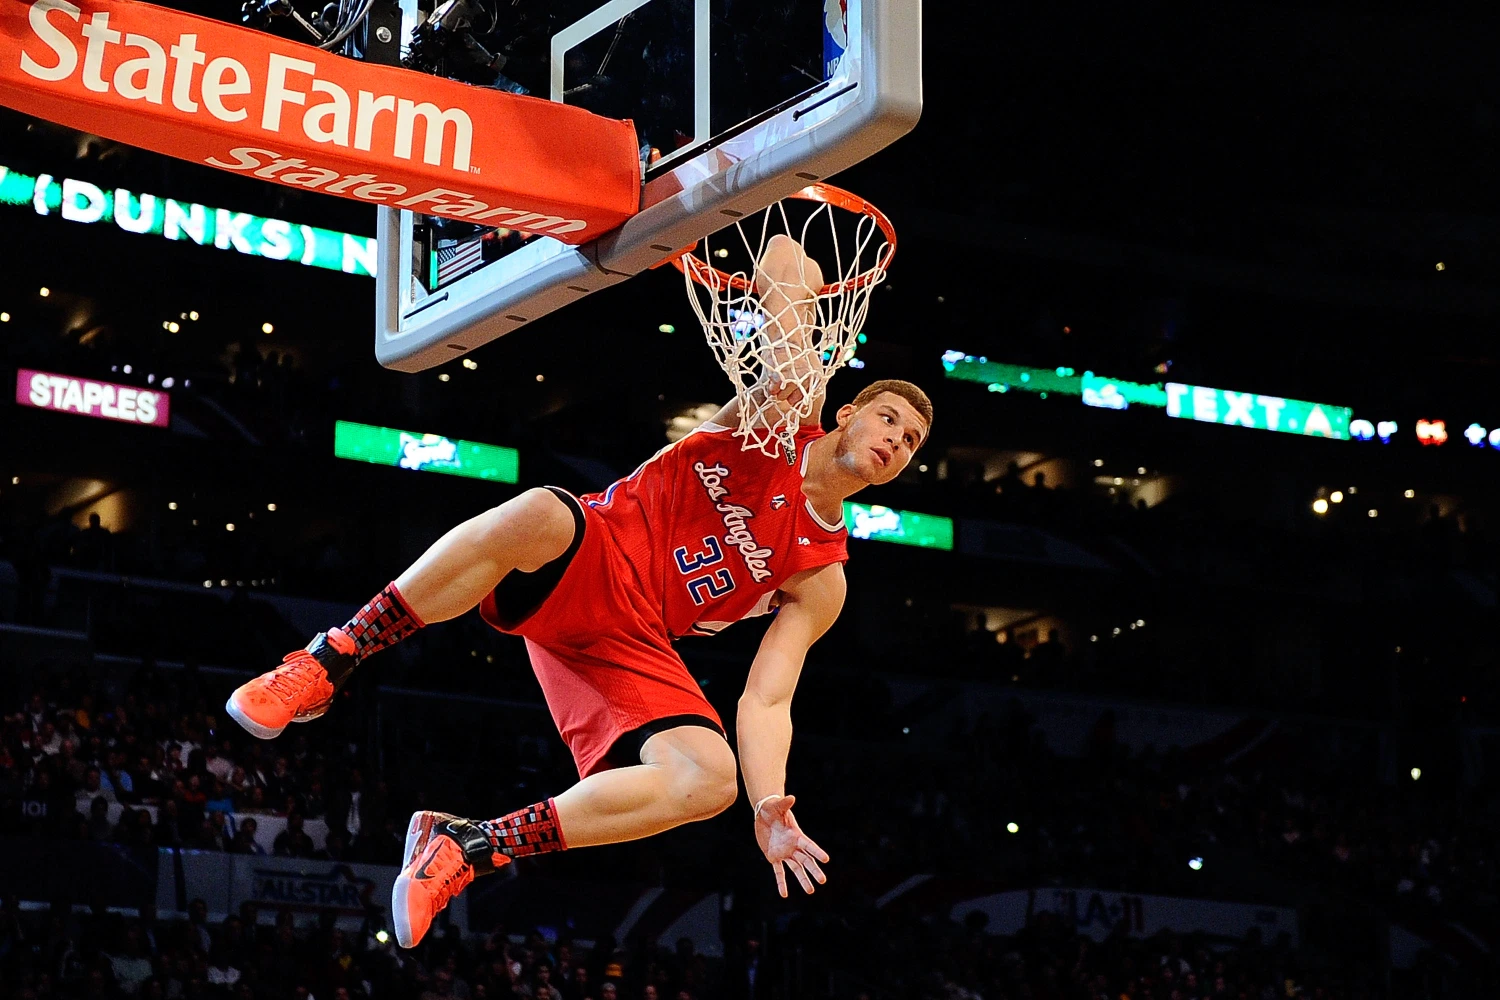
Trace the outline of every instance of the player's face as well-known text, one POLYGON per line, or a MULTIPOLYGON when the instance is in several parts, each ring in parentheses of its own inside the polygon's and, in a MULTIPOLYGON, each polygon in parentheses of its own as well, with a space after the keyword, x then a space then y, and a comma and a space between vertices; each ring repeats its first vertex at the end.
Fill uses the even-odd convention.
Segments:
POLYGON ((878 485, 891 481, 902 472, 926 436, 927 428, 920 415, 910 403, 895 393, 885 392, 856 411, 849 405, 840 410, 840 425, 844 431, 835 456, 840 463, 868 483, 878 485))

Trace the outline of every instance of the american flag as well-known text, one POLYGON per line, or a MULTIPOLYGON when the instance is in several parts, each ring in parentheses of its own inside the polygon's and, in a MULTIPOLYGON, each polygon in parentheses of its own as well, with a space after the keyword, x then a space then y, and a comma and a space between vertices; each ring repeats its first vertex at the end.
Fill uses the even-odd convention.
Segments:
POLYGON ((440 286, 458 278, 483 264, 483 238, 473 238, 464 242, 456 242, 445 246, 440 244, 437 250, 437 267, 436 284, 440 286))

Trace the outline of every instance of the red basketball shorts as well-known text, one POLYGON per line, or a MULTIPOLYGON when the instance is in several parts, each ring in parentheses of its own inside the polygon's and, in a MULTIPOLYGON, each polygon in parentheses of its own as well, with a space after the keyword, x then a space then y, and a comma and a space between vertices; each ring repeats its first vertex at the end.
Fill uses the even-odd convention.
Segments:
POLYGON ((723 725, 673 647, 662 623, 637 582, 635 571, 618 547, 601 515, 585 504, 583 538, 556 587, 533 613, 518 622, 505 621, 492 593, 480 605, 481 616, 497 630, 522 636, 558 731, 572 753, 581 778, 611 767, 605 756, 620 737, 652 721, 678 715, 701 715, 723 725))

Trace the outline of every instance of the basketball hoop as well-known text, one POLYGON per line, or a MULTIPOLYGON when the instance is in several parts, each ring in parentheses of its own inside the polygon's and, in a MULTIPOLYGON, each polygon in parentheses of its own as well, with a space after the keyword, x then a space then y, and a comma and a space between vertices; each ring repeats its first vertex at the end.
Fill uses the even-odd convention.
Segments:
POLYGON ((718 362, 734 384, 740 408, 739 436, 744 450, 756 449, 773 458, 785 452, 788 462, 795 461, 794 437, 834 373, 854 357, 857 339, 867 317, 871 292, 884 280, 896 247, 896 233, 888 218, 867 200, 831 185, 818 182, 767 208, 758 218, 739 219, 726 246, 713 247, 708 237, 674 257, 672 262, 685 276, 689 297, 718 362), (771 238, 780 233, 794 239, 823 270, 831 268, 835 279, 812 290, 808 282, 774 282, 756 268, 771 238), (772 316, 761 305, 774 291, 800 304, 772 316), (724 269, 712 261, 726 260, 724 269))

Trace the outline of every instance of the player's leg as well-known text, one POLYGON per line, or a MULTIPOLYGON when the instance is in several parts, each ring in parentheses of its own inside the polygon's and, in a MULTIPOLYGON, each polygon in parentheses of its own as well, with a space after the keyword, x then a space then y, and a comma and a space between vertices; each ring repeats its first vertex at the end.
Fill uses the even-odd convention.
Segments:
POLYGON ((410 825, 402 871, 393 894, 393 915, 398 943, 411 948, 422 938, 435 916, 477 876, 493 872, 514 857, 640 839, 691 822, 708 818, 730 808, 737 795, 735 757, 720 732, 697 726, 681 726, 653 734, 640 749, 641 764, 592 773, 559 796, 491 820, 470 821, 439 813, 417 812, 410 825))
POLYGON ((307 721, 325 713, 336 690, 364 658, 405 638, 426 624, 453 619, 479 604, 511 571, 532 572, 563 554, 573 541, 576 529, 574 512, 565 501, 549 489, 532 489, 455 527, 432 545, 419 559, 343 625, 316 636, 306 649, 288 654, 281 666, 243 685, 232 694, 225 709, 244 729, 263 739, 275 738, 292 721, 307 721))
POLYGON ((575 518, 568 504, 550 490, 539 488, 530 490, 451 529, 395 580, 393 586, 422 625, 454 619, 478 605, 510 571, 533 572, 562 554, 574 540, 575 518))
POLYGON ((710 818, 728 808, 737 796, 736 759, 727 742, 717 731, 697 726, 683 726, 655 734, 646 741, 641 752, 642 764, 598 772, 583 780, 552 800, 569 847, 591 846, 640 839, 689 822, 710 818))

